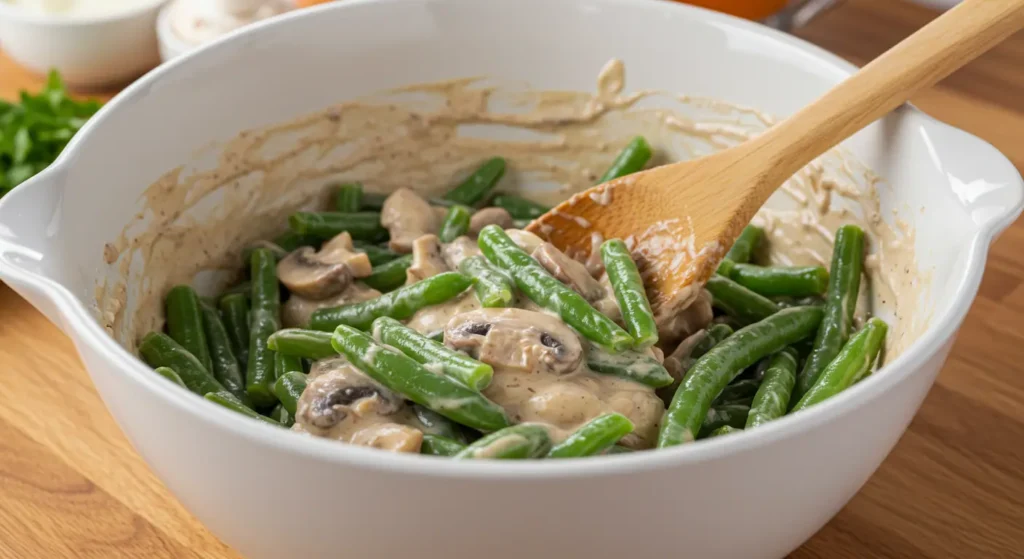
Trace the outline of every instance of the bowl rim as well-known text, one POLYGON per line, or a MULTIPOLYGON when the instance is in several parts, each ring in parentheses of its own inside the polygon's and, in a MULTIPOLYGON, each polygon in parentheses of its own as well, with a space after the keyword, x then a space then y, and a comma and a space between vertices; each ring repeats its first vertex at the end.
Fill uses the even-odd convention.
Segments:
MULTIPOLYGON (((200 416, 198 420, 251 442, 308 458, 351 467, 438 478, 526 480, 625 475, 691 464, 754 450, 803 433, 865 405, 915 373, 947 343, 959 327, 979 288, 988 248, 994 237, 1020 214, 1021 203, 978 229, 969 243, 964 274, 955 289, 954 303, 940 316, 933 316, 926 331, 892 362, 825 403, 761 426, 753 433, 746 432, 650 452, 627 453, 596 458, 553 461, 455 461, 426 456, 383 452, 313 437, 303 437, 256 422, 213 404, 197 405, 202 398, 188 391, 167 390, 167 380, 151 373, 151 369, 112 338, 90 314, 85 304, 59 283, 40 274, 11 265, 4 274, 46 292, 63 319, 69 336, 92 350, 116 370, 120 382, 136 382, 155 397, 162 398, 179 412, 200 416)), ((51 174, 59 174, 81 142, 87 142, 93 127, 98 126, 109 113, 151 87, 166 74, 208 51, 239 46, 248 35, 257 34, 302 18, 312 18, 326 10, 346 10, 369 4, 401 3, 408 0, 351 0, 291 12, 241 29, 160 66, 116 96, 82 130, 53 165, 34 179, 41 181, 51 174)), ((858 68, 834 54, 794 36, 746 20, 700 8, 668 1, 639 3, 634 0, 588 0, 594 4, 627 5, 636 10, 672 10, 703 23, 755 34, 794 47, 830 66, 837 73, 847 77, 858 68)), ((1004 156, 983 141, 908 106, 901 108, 928 124, 955 130, 1004 156)), ((447 2, 453 0, 419 0, 425 2, 447 2)), ((1017 190, 1024 190, 1024 183, 1017 181, 1017 190)))
POLYGON ((148 12, 154 12, 162 7, 166 3, 170 3, 174 0, 143 0, 137 4, 111 13, 83 16, 70 16, 66 15, 38 13, 27 11, 13 4, 0 0, 0 18, 5 18, 16 22, 42 26, 61 27, 85 26, 119 21, 133 18, 148 12))

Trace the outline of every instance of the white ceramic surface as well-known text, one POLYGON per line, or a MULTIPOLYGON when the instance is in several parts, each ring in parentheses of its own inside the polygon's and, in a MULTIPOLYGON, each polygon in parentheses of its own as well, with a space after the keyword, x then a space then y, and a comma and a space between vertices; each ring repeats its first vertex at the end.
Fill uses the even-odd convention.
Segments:
POLYGON ((0 45, 9 56, 19 63, 38 73, 46 73, 53 67, 60 71, 66 82, 81 87, 98 87, 125 83, 141 75, 159 63, 155 25, 158 10, 165 0, 141 0, 137 5, 112 14, 92 17, 78 17, 35 14, 11 4, 0 3, 0 45))
POLYGON ((881 191, 884 215, 895 210, 915 227, 919 266, 932 272, 932 288, 918 304, 932 314, 931 325, 915 345, 878 372, 827 403, 753 431, 662 451, 556 463, 455 463, 418 456, 401 456, 294 435, 255 423, 170 386, 107 336, 88 311, 102 264, 103 245, 117 236, 136 210, 139 194, 164 172, 190 160, 197 149, 248 128, 286 120, 341 100, 404 84, 480 74, 527 81, 537 88, 592 90, 596 70, 614 56, 626 61, 630 89, 653 87, 719 98, 785 116, 853 72, 851 65, 806 43, 751 23, 672 3, 628 0, 350 0, 266 22, 164 66, 129 88, 90 122, 55 165, 0 201, 0 277, 44 312, 72 338, 111 413, 143 457, 177 497, 219 537, 249 557, 489 557, 629 557, 780 558, 813 534, 857 492, 898 440, 934 380, 979 285, 989 242, 1021 212, 1024 186, 1015 167, 987 143, 906 107, 851 139, 845 145, 892 184, 881 191))

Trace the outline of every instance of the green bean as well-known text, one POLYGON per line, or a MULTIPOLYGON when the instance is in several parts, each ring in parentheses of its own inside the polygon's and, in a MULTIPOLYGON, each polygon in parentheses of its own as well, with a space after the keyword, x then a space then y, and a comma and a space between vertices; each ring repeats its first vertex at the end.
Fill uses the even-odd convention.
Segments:
POLYGON ((642 349, 655 344, 658 340, 658 330, 651 307, 648 300, 642 279, 630 252, 623 241, 615 238, 604 242, 600 248, 602 261, 622 313, 623 320, 629 333, 635 340, 635 347, 642 349))
POLYGON ((765 267, 748 264, 734 264, 729 277, 734 281, 755 292, 768 297, 782 296, 801 297, 819 295, 826 292, 829 280, 828 271, 822 267, 783 267, 779 266, 765 267))
POLYGON ((554 446, 546 456, 550 458, 561 458, 584 457, 600 454, 613 446, 621 439, 633 431, 634 425, 628 418, 618 413, 600 415, 582 426, 562 442, 554 446))
POLYGON ((733 334, 734 330, 730 325, 722 323, 715 323, 707 327, 707 331, 710 337, 714 339, 716 344, 721 342, 733 334))
POLYGON ((719 274, 725 277, 731 277, 732 272, 736 265, 733 261, 727 258, 723 258, 718 267, 716 271, 719 274))
POLYGON ((753 399, 761 383, 760 379, 744 379, 736 380, 726 386, 716 399, 712 406, 728 404, 734 404, 751 405, 753 399))
POLYGON ((811 336, 822 320, 822 309, 815 307, 797 307, 781 311, 759 322, 741 329, 723 341, 702 357, 692 366, 675 394, 662 422, 657 447, 672 446, 694 440, 714 400, 736 375, 762 358, 806 337, 811 336))
POLYGON ((724 425, 711 432, 708 436, 708 438, 712 438, 731 434, 736 433, 743 431, 743 429, 734 427, 730 425, 724 425))
POLYGON ((213 365, 203 324, 199 297, 191 287, 186 285, 178 285, 171 289, 165 298, 167 330, 169 335, 183 347, 190 352, 197 358, 207 371, 213 372, 213 365))
MULTIPOLYGON (((302 234, 289 230, 274 238, 272 243, 289 253, 303 246, 307 246, 318 247, 321 239, 312 235, 302 234)), ((245 261, 250 262, 251 258, 245 261)))
POLYGON ((597 373, 614 376, 656 388, 667 386, 673 383, 673 378, 661 363, 649 355, 635 351, 628 351, 614 355, 598 345, 591 344, 588 350, 586 358, 588 368, 597 373))
POLYGON ((517 459, 540 458, 546 455, 552 447, 552 443, 547 427, 538 424, 525 423, 504 428, 474 442, 454 456, 455 459, 517 459))
POLYGON ((364 192, 362 198, 362 205, 360 209, 362 211, 381 211, 385 202, 389 195, 387 194, 364 192))
POLYGON ((421 429, 426 433, 443 437, 457 442, 464 445, 467 441, 467 437, 459 426, 447 418, 427 408, 417 404, 413 404, 412 407, 414 413, 419 421, 425 429, 421 429))
POLYGON ((764 229, 753 225, 747 225, 741 232, 732 246, 724 258, 736 264, 748 263, 764 237, 764 229))
POLYGON ((310 327, 315 330, 329 331, 342 324, 364 330, 368 330, 375 319, 385 316, 401 320, 410 317, 421 308, 442 303, 459 295, 473 284, 473 279, 456 272, 446 272, 425 279, 370 300, 338 307, 320 309, 311 314, 310 327))
POLYGON ((260 248, 268 250, 273 254, 275 261, 279 262, 279 261, 287 256, 290 253, 272 242, 265 241, 256 243, 245 248, 242 253, 243 262, 250 262, 252 253, 255 250, 260 248))
POLYGON ((335 207, 336 211, 344 213, 355 213, 362 209, 363 188, 361 183, 355 182, 353 183, 343 184, 338 187, 335 193, 335 207))
POLYGON ((294 417, 297 411, 298 402, 307 385, 307 376, 301 372, 292 371, 287 372, 277 379, 273 386, 274 393, 280 402, 280 405, 294 417))
POLYGON ((514 289, 512 280, 504 273, 493 266, 483 256, 473 256, 463 260, 459 265, 460 272, 475 279, 474 290, 482 306, 487 308, 510 307, 514 299, 514 289))
POLYGON ((397 259, 402 256, 386 248, 363 241, 356 241, 353 243, 356 251, 365 253, 373 266, 378 266, 397 259))
POLYGON ((237 359, 231 347, 231 339, 216 309, 204 303, 201 308, 204 329, 213 366, 212 372, 217 380, 230 392, 244 402, 246 394, 244 375, 237 359))
POLYGON ((449 209, 443 221, 439 235, 439 240, 443 243, 448 243, 453 241, 460 236, 466 235, 469 230, 472 213, 471 209, 462 205, 453 205, 449 209))
POLYGON ((301 235, 308 235, 323 240, 330 239, 343 232, 348 232, 354 240, 373 241, 379 241, 387 239, 387 232, 380 223, 380 214, 376 212, 356 212, 352 213, 330 212, 299 212, 289 216, 289 226, 291 230, 301 235))
POLYGON ((374 265, 370 275, 361 279, 365 284, 383 293, 389 292, 403 285, 407 278, 407 270, 412 264, 413 259, 412 255, 405 255, 391 261, 380 265, 374 265))
POLYGON ((634 344, 633 338, 609 318, 595 309, 580 295, 552 276, 534 259, 524 251, 497 225, 487 225, 479 234, 478 243, 482 251, 490 262, 510 274, 518 287, 526 296, 539 305, 559 315, 564 322, 578 331, 586 338, 617 354, 634 344))
MULTIPOLYGON (((247 302, 251 291, 251 283, 249 280, 245 280, 223 290, 220 294, 220 301, 227 297, 235 295, 243 295, 247 302)), ((249 252, 250 258, 244 261, 247 262, 251 261, 251 252, 249 252)))
MULTIPOLYGON (((301 356, 297 356, 279 352, 275 352, 275 379, 279 379, 286 374, 292 372, 304 373, 304 370, 301 356)), ((269 346, 269 338, 268 340, 268 348, 269 346)))
POLYGON ((810 390, 806 392, 791 411, 796 412, 817 404, 845 390, 870 371, 880 352, 888 329, 887 324, 879 318, 871 318, 861 330, 852 336, 832 362, 826 367, 810 390))
POLYGON ((172 369, 168 367, 157 367, 154 371, 167 379, 183 388, 188 389, 184 382, 178 374, 172 369))
POLYGON ((785 415, 790 403, 792 392, 796 379, 797 358, 795 350, 787 348, 772 356, 753 401, 745 428, 750 429, 769 422, 785 415))
POLYGON ((762 296, 723 276, 715 274, 706 283, 705 288, 711 293, 713 306, 736 318, 741 322, 747 324, 759 321, 779 311, 778 305, 766 297, 762 296))
POLYGON ((780 308, 787 308, 795 306, 819 306, 824 307, 824 299, 819 296, 810 296, 806 297, 774 297, 773 299, 780 308))
POLYGON ((438 343, 444 343, 444 329, 428 334, 427 337, 438 343))
POLYGON ((606 455, 619 454, 627 454, 635 452, 635 450, 631 448, 619 445, 614 445, 605 452, 606 455))
POLYGON ((481 431, 490 432, 507 427, 510 423, 503 409, 480 394, 447 377, 433 373, 411 358, 377 343, 368 335, 347 325, 339 325, 333 334, 332 343, 337 351, 347 357, 351 363, 375 380, 389 389, 456 422, 481 431))
POLYGON ((504 174, 506 166, 506 161, 498 156, 487 161, 476 171, 457 186, 444 195, 444 199, 468 206, 472 206, 485 199, 504 174))
POLYGON ((290 328, 277 331, 268 338, 268 347, 276 352, 284 354, 316 360, 337 356, 337 352, 331 344, 331 333, 327 332, 303 329, 290 328))
POLYGON ((279 422, 259 414, 248 407, 240 400, 231 393, 227 391, 220 391, 216 392, 211 392, 204 395, 205 399, 220 405, 228 409, 250 418, 259 420, 269 425, 273 425, 278 427, 282 426, 279 422))
MULTIPOLYGON (((219 304, 222 319, 231 343, 232 350, 242 369, 246 369, 248 358, 249 332, 249 312, 248 295, 239 293, 221 297, 219 304)), ((251 290, 251 283, 248 288, 251 290)))
POLYGON ((640 171, 652 157, 653 153, 651 148, 643 136, 637 136, 621 151, 605 174, 596 182, 599 184, 604 183, 614 179, 640 171))
POLYGON ((268 417, 284 427, 289 428, 294 424, 294 416, 290 413, 279 403, 270 413, 268 417))
POLYGON ((169 336, 160 332, 151 332, 144 337, 139 347, 140 355, 147 364, 154 368, 166 367, 171 369, 178 375, 189 390, 201 396, 209 392, 225 391, 225 389, 199 361, 194 355, 169 336))
POLYGON ((747 420, 750 408, 746 405, 728 404, 723 404, 710 409, 705 418, 700 428, 698 438, 705 438, 711 435, 715 431, 723 427, 727 426, 739 429, 743 428, 747 420))
POLYGON ((864 245, 864 233, 858 226, 847 225, 840 228, 836 233, 831 265, 829 287, 827 293, 822 324, 815 338, 813 348, 798 376, 793 398, 796 403, 814 385, 819 375, 839 353, 849 336, 852 326, 861 280, 864 245))
POLYGON ((689 357, 695 360, 708 352, 716 345, 728 337, 733 334, 733 328, 726 324, 719 323, 708 326, 705 330, 706 334, 699 342, 695 344, 691 350, 689 357))
POLYGON ((250 322, 249 356, 246 379, 246 390, 253 403, 259 407, 268 407, 277 402, 272 392, 272 386, 276 378, 275 365, 275 354, 267 345, 268 338, 280 328, 280 293, 275 262, 271 253, 264 249, 256 249, 251 258, 251 278, 252 284, 250 322))
POLYGON ((483 363, 433 340, 389 317, 382 317, 375 320, 372 325, 373 337, 381 343, 395 348, 419 363, 431 368, 436 367, 444 374, 478 392, 486 388, 492 380, 493 369, 490 365, 483 363))
POLYGON ((449 438, 443 436, 424 433, 420 452, 421 454, 446 457, 454 456, 466 448, 464 444, 449 438))
POLYGON ((546 213, 550 208, 520 197, 504 194, 498 194, 492 199, 491 203, 493 206, 505 209, 513 219, 517 219, 532 220, 546 213))

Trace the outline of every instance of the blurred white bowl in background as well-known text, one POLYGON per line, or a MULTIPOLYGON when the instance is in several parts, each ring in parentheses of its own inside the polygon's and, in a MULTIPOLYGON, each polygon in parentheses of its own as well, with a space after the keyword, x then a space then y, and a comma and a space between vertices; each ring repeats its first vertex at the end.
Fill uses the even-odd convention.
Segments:
POLYGON ((80 87, 96 87, 127 83, 160 63, 155 28, 157 13, 165 0, 140 0, 137 4, 127 9, 104 15, 87 16, 44 14, 19 6, 0 2, 0 45, 13 60, 40 74, 56 67, 68 83, 80 87))

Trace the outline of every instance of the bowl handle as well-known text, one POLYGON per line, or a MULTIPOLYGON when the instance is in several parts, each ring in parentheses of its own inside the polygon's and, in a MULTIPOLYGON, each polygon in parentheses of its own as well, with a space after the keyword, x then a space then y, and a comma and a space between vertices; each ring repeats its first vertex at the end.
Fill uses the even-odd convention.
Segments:
POLYGON ((63 330, 62 307, 75 299, 73 295, 58 282, 57 271, 63 247, 60 236, 60 215, 65 179, 63 170, 54 165, 14 189, 0 199, 0 279, 44 314, 50 321, 63 330))
POLYGON ((931 119, 926 129, 927 136, 932 139, 931 147, 934 163, 942 168, 955 198, 977 228, 992 241, 1020 216, 1024 207, 1024 181, 1020 172, 1008 158, 988 142, 970 133, 935 119, 931 119))

